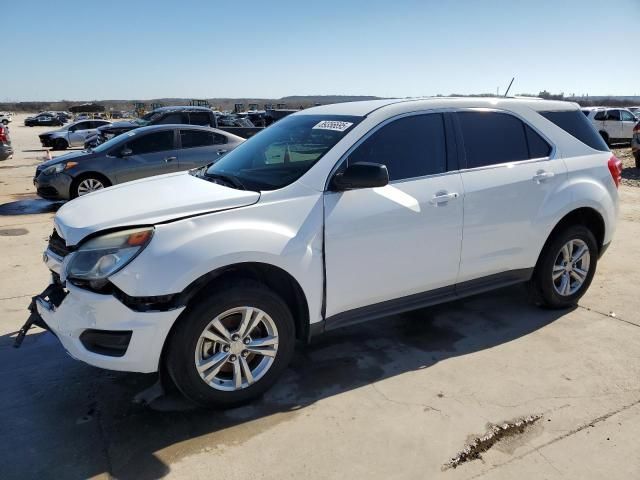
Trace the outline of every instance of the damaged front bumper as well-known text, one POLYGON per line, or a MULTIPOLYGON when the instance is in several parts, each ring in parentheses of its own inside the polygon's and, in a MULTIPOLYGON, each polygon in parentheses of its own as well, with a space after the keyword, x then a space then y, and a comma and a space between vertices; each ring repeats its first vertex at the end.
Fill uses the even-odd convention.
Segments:
POLYGON ((158 371, 160 358, 165 340, 172 326, 185 307, 178 308, 167 311, 148 311, 142 312, 131 310, 112 295, 94 293, 68 283, 63 286, 54 273, 52 284, 41 294, 34 297, 29 307, 30 313, 29 318, 16 337, 15 346, 19 346, 33 324, 53 332, 71 357, 97 367, 112 370, 149 373, 158 371))

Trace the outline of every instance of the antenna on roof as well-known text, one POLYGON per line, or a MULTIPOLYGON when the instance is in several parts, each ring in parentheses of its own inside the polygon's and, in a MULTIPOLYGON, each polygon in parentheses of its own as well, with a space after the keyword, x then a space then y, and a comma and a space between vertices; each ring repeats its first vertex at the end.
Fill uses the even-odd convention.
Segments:
POLYGON ((504 97, 507 97, 510 89, 515 79, 515 77, 512 77, 511 82, 510 82, 508 87, 504 95, 504 97))

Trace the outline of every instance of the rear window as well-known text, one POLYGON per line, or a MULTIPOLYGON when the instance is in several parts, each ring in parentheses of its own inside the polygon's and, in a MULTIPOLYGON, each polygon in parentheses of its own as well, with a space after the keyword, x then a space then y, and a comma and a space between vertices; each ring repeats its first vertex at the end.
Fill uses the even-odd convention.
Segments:
POLYGON ((556 125, 574 137, 595 150, 604 151, 609 151, 609 149, 601 136, 588 119, 577 110, 570 111, 555 111, 539 112, 542 116, 556 125))
POLYGON ((551 149, 550 145, 532 129, 517 118, 509 114, 498 112, 473 111, 456 113, 462 131, 467 168, 473 168, 485 166, 547 157, 550 153, 551 149))

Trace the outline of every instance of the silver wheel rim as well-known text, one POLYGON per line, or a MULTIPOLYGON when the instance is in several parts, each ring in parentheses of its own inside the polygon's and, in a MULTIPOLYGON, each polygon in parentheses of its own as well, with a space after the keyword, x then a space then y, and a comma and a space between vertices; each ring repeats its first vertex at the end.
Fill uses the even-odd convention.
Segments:
POLYGON ((583 285, 589 273, 590 261, 590 255, 588 246, 583 240, 577 239, 572 239, 563 245, 558 254, 555 260, 552 273, 552 279, 555 291, 562 296, 570 296, 576 293, 583 285))
POLYGON ((82 196, 87 194, 104 188, 104 185, 99 180, 91 178, 82 180, 78 186, 78 196, 82 196))
POLYGON ((217 390, 228 391, 236 391, 250 386, 261 379, 273 365, 277 353, 279 340, 277 328, 272 318, 266 312, 254 307, 244 306, 227 310, 216 317, 208 324, 199 337, 195 352, 195 366, 202 380, 209 386, 217 390))

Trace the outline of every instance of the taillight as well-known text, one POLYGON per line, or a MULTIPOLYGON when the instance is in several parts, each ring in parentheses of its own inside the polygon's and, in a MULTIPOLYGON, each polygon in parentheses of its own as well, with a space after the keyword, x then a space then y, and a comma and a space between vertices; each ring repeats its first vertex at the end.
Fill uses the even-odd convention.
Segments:
POLYGON ((7 135, 5 127, 1 126, 0 127, 0 142, 7 142, 7 135))
POLYGON ((622 170, 623 168, 621 160, 614 156, 612 156, 608 162, 608 167, 611 175, 615 184, 616 188, 618 188, 621 181, 622 175, 622 170))

